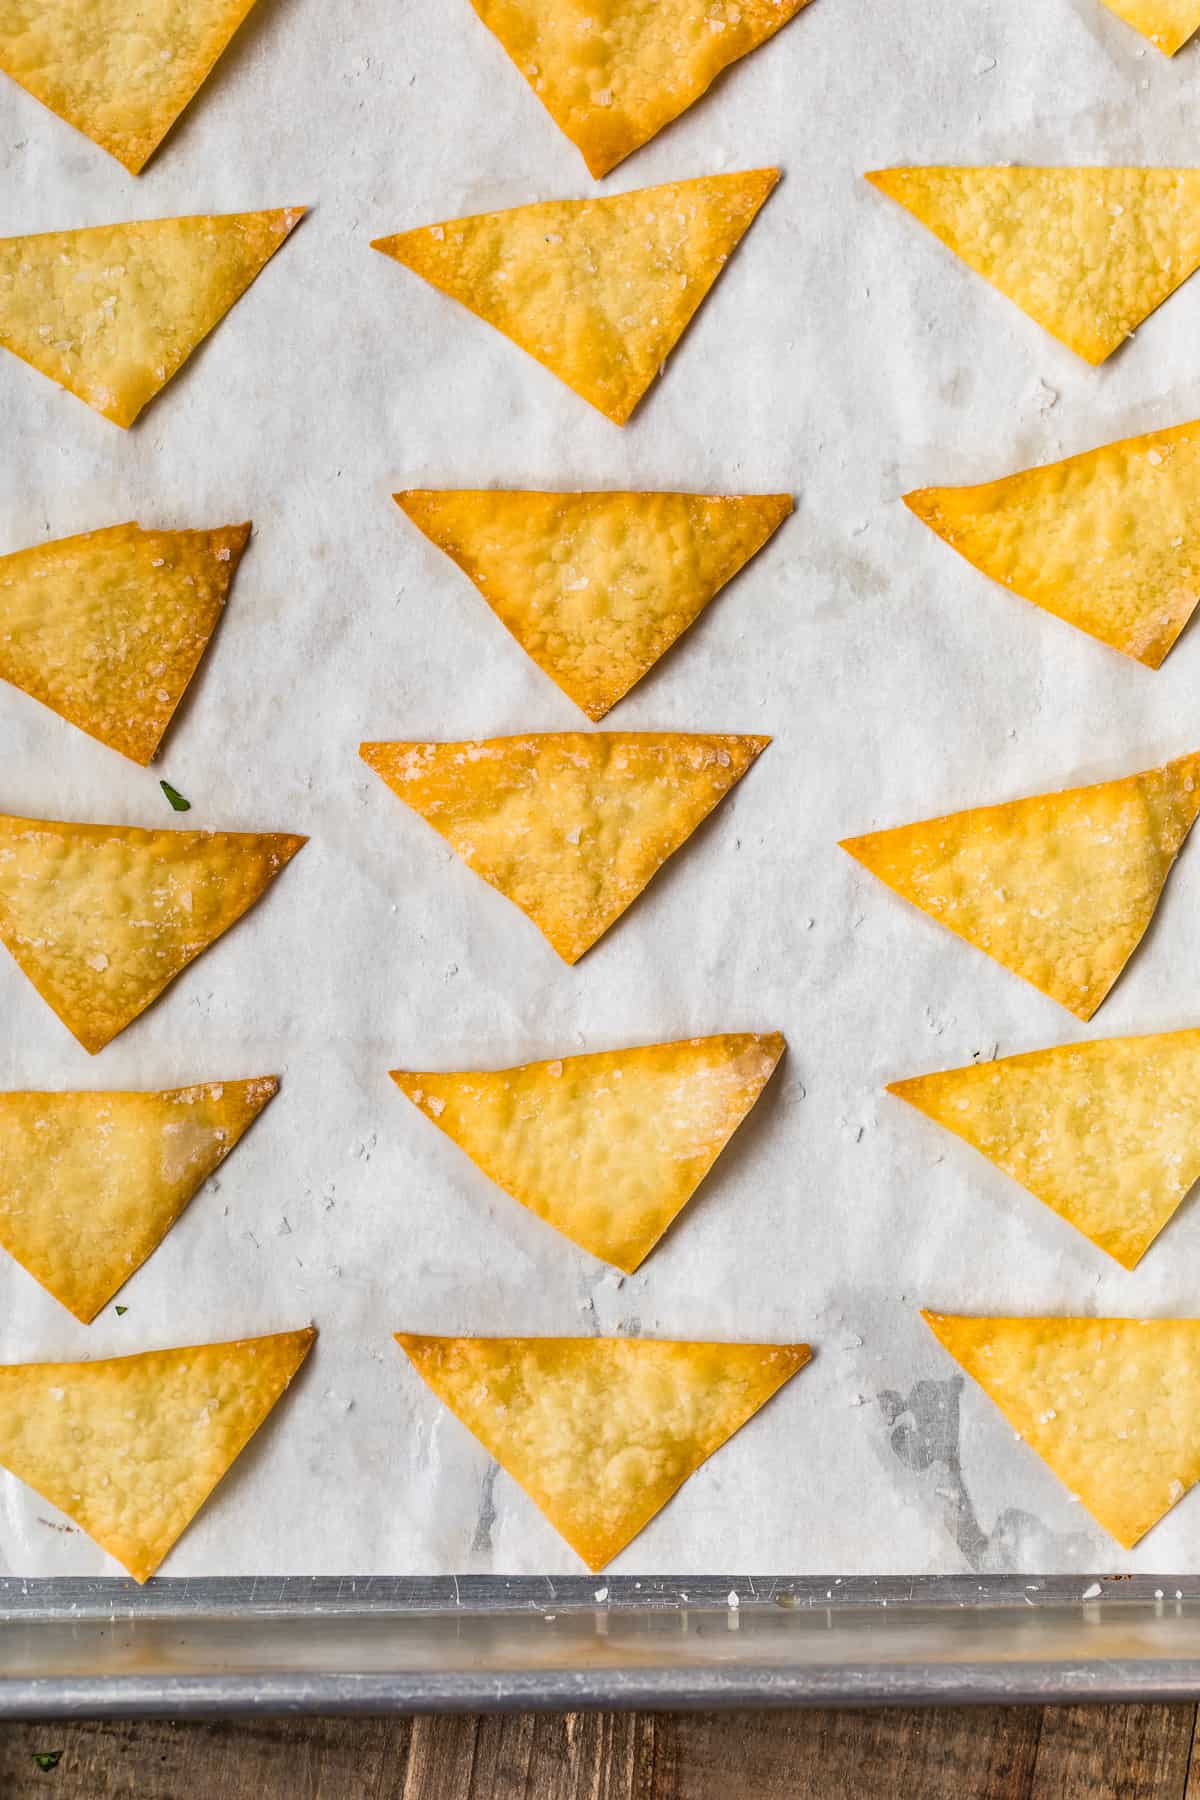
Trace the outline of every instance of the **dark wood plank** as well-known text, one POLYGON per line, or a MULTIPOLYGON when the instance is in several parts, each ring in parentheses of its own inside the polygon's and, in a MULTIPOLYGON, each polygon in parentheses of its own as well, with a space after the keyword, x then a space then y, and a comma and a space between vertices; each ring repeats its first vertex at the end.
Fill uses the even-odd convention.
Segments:
POLYGON ((872 1793, 922 1796, 922 1800, 962 1800, 983 1795, 989 1800, 1026 1800, 1036 1752, 1040 1714, 1034 1709, 980 1708, 770 1712, 731 1714, 661 1715, 655 1719, 655 1780, 649 1793, 656 1800, 793 1800, 855 1800, 872 1793))
POLYGON ((173 1723, 155 1720, 0 1726, 0 1795, 5 1800, 228 1800, 385 1800, 403 1794, 412 1721, 401 1719, 304 1719, 173 1723), (41 1774, 33 1759, 34 1751, 63 1750, 57 1769, 41 1774))
MULTIPOLYGON (((476 1716, 420 1717, 411 1720, 409 1748, 403 1782, 390 1789, 380 1789, 381 1793, 400 1800, 428 1800, 429 1796, 442 1794, 467 1797, 471 1795, 477 1743, 483 1721, 476 1716)), ((346 1720, 343 1724, 343 1734, 353 1722, 346 1720)))
POLYGON ((1081 1706, 1045 1709, 1029 1800, 1144 1800, 1184 1800, 1191 1746, 1196 1722, 1196 1706, 1188 1704, 1168 1706, 1136 1705, 1092 1707, 1081 1706))
POLYGON ((865 1795, 917 1794, 929 1800, 1165 1800, 1200 1800, 1200 1755, 1187 1785, 1196 1708, 1162 1707, 916 1709, 675 1715, 587 1714, 400 1719, 282 1719, 178 1724, 164 1721, 0 1726, 0 1795, 5 1800, 299 1800, 765 1800, 858 1800, 865 1795), (35 1750, 63 1750, 58 1768, 43 1775, 32 1760, 35 1750))

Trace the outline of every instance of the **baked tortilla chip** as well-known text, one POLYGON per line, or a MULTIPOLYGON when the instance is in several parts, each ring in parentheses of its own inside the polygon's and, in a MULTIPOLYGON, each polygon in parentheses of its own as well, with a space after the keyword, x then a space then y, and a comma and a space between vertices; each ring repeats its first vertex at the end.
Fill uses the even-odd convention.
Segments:
POLYGON ((390 1072, 400 1089, 500 1187, 582 1248, 632 1274, 693 1195, 761 1093, 785 1050, 782 1035, 741 1033, 565 1058, 496 1071, 390 1072))
POLYGON ((135 0, 5 0, 0 11, 0 67, 60 117, 80 130, 137 175, 201 86, 253 5, 253 0, 135 0))
POLYGON ((1130 1550, 1200 1477, 1200 1320, 1052 1317, 957 1317, 924 1312, 922 1317, 951 1356, 977 1381, 1006 1419, 1111 1536, 1130 1550))
POLYGON ((0 1366, 0 1464, 65 1514, 143 1584, 155 1571, 290 1384, 316 1337, 314 1328, 258 1338, 156 1351, 100 1361, 0 1366))
POLYGON ((1139 31, 1158 49, 1169 56, 1178 51, 1200 28, 1200 0, 1102 0, 1117 17, 1139 31))
POLYGON ((279 1089, 275 1076, 152 1092, 0 1092, 0 1245, 80 1321, 88 1324, 154 1251, 191 1200, 279 1089))
POLYGON ((172 218, 0 239, 0 344, 121 427, 129 427, 256 278, 306 210, 293 208, 252 214, 172 218))
POLYGON ((866 178, 912 213, 963 260, 1051 334, 1091 364, 1102 363, 1200 264, 1200 168, 1035 167, 905 168, 872 172, 866 178))
POLYGON ((1200 536, 1194 523, 1200 503, 1200 422, 1193 422, 1109 444, 1055 463, 971 487, 922 489, 904 496, 907 506, 971 564, 1014 592, 1128 656, 1157 670, 1187 623, 1200 597, 1200 536))
POLYGON ((1200 1177, 1200 1029, 1095 1041, 1038 1051, 892 1083, 889 1089, 975 1148, 1129 1270, 1134 1268, 1200 1177))
POLYGON ((34 820, 0 814, 0 939, 49 1006, 88 1051, 95 1054, 151 1004, 172 980, 249 909, 307 840, 291 834, 158 830, 34 820))
POLYGON ((778 179, 779 170, 770 168, 679 182, 605 198, 547 202, 453 220, 376 240, 371 246, 394 258, 501 332, 617 424, 624 425, 649 387, 778 179))
POLYGON ((156 755, 163 736, 214 632, 251 529, 249 523, 206 530, 159 532, 128 523, 63 539, 0 557, 0 676, 110 747, 144 766, 156 755))
POLYGON ((1200 808, 1200 752, 1155 769, 1103 783, 970 810, 844 841, 840 846, 904 898, 1085 1021, 1097 1011, 1147 929, 1172 866, 1200 808))
POLYGON ((514 1479, 591 1569, 600 1570, 644 1528, 686 1480, 811 1358, 809 1346, 679 1342, 605 1338, 445 1338, 396 1333, 396 1339, 431 1389, 514 1479))
POLYGON ((718 591, 752 558, 792 510, 790 495, 721 496, 652 492, 555 493, 487 490, 410 490, 393 496, 406 515, 468 575, 495 613, 538 666, 594 721, 603 718, 692 624, 718 591))
POLYGON ((565 961, 573 964, 601 937, 737 782, 771 740, 762 737, 661 733, 554 733, 488 740, 447 743, 386 742, 361 744, 360 755, 402 800, 437 830, 471 869, 526 913, 565 961))
POLYGON ((808 0, 600 0, 587 0, 471 0, 478 15, 493 32, 560 129, 581 152, 593 178, 603 176, 694 103, 724 69, 772 37, 808 0))

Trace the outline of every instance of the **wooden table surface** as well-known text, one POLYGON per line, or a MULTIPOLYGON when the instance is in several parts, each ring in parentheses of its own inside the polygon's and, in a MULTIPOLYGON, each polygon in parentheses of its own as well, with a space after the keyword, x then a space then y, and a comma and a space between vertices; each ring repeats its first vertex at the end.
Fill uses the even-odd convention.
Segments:
POLYGON ((5 1800, 363 1800, 810 1800, 910 1800, 1200 1800, 1200 1751, 1192 1758, 1198 1715, 1195 1705, 690 1714, 593 1714, 395 1719, 286 1719, 178 1724, 154 1721, 0 1725, 0 1795, 5 1800), (61 1751, 57 1766, 43 1773, 35 1756, 61 1751))

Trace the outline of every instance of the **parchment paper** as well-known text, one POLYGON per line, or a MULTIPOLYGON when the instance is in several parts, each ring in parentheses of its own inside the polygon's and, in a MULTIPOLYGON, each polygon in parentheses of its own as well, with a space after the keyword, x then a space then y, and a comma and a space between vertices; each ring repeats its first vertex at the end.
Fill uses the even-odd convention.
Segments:
MULTIPOLYGON (((1194 1495, 1128 1557, 1105 1537, 928 1336, 916 1310, 1195 1312, 1200 1209, 1188 1203, 1137 1273, 1127 1274, 972 1152, 881 1091, 887 1078, 1086 1037, 1194 1025, 1200 1013, 1200 844, 1185 851, 1143 948, 1090 1028, 893 898, 834 846, 850 832, 1145 768, 1200 743, 1196 632, 1152 675, 986 582, 907 515, 898 496, 917 483, 979 480, 1200 413, 1200 280, 1193 280, 1100 372, 1073 358, 860 179, 864 169, 901 162, 1193 162, 1197 48, 1169 64, 1093 0, 819 0, 598 190, 465 0, 261 0, 246 31, 140 182, 7 81, 0 84, 0 231, 311 202, 315 210, 190 365, 126 435, 10 357, 0 358, 0 550, 135 517, 150 526, 256 523, 225 621, 157 766, 143 773, 12 689, 0 688, 0 807, 38 817, 310 832, 312 841, 257 909, 96 1060, 87 1058, 5 955, 0 958, 0 1086, 152 1087, 279 1071, 283 1092, 111 1309, 85 1329, 10 1262, 0 1269, 0 1358, 81 1358, 316 1323, 322 1335, 302 1379, 166 1563, 167 1574, 575 1572, 574 1555, 408 1369, 392 1330, 809 1339, 816 1361, 689 1484, 614 1566, 630 1573, 1200 1569, 1194 1495), (584 728, 581 715, 526 659, 456 570, 408 526, 388 497, 401 484, 794 490, 798 514, 608 723, 612 728, 771 731, 776 741, 725 806, 574 971, 356 760, 358 740, 584 728), (393 1089, 389 1066, 484 1066, 743 1027, 786 1032, 787 1063, 706 1187, 639 1276, 622 1281, 508 1200, 393 1089), (786 175, 634 423, 621 432, 496 334, 367 247, 371 236, 463 213, 770 163, 786 175), (163 774, 194 803, 176 820, 157 787, 163 774)), ((12 1478, 0 1476, 0 1570, 32 1575, 114 1572, 100 1552, 12 1478)))

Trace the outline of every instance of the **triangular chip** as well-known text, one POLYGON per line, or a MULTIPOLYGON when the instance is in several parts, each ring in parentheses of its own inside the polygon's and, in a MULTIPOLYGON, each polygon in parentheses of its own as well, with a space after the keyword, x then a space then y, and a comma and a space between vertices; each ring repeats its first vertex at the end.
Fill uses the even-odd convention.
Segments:
POLYGON ((923 1312, 923 1317, 943 1346, 978 1383, 1018 1433, 1097 1520, 1124 1548, 1131 1548, 1200 1478, 1200 1320, 1055 1317, 960 1317, 923 1312))
POLYGON ((255 279, 302 216, 303 207, 251 214, 171 218, 0 239, 0 344, 120 426, 128 428, 255 279))
POLYGON ((516 1481, 588 1566, 596 1571, 618 1555, 702 1463, 726 1442, 812 1356, 808 1346, 683 1342, 605 1338, 445 1338, 396 1333, 397 1340, 427 1384, 516 1481))
POLYGON ((784 1051, 783 1036, 740 1033, 565 1058, 502 1070, 443 1073, 392 1071, 393 1081, 499 1186, 581 1247, 631 1273, 639 1266, 699 1186, 765 1086, 784 1051))
POLYGON ((493 32, 561 130, 581 152, 592 176, 603 176, 694 103, 725 68, 765 42, 805 5, 808 0, 610 0, 602 7, 563 0, 471 0, 478 15, 493 32))
POLYGON ((793 507, 790 495, 718 496, 654 492, 557 493, 485 490, 410 490, 393 496, 407 516, 469 576, 492 609, 538 666, 593 720, 602 719, 689 627, 716 593, 756 554, 793 507))
POLYGON ((1172 866, 1200 808, 1200 752, 1160 767, 1112 781, 969 810, 843 841, 841 847, 904 898, 1086 1021, 1097 1011, 1147 929, 1172 866))
POLYGON ((138 0, 5 0, 0 13, 0 67, 58 115, 79 129, 135 174, 139 172, 201 86, 255 0, 138 0))
POLYGON ((624 424, 650 386, 778 178, 778 169, 768 169, 700 178, 603 198, 547 202, 453 220, 374 241, 372 247, 394 258, 495 327, 617 424, 624 424))
POLYGON ((129 523, 52 542, 0 558, 0 675, 86 732, 144 766, 151 761, 216 626, 251 529, 248 523, 209 530, 160 532, 129 523))
POLYGON ((307 839, 295 835, 166 830, 32 820, 0 814, 0 939, 43 998, 88 1051, 97 1052, 138 1016, 196 956, 217 940, 258 898, 307 839))
POLYGON ((58 1300, 88 1324, 158 1246, 203 1182, 211 1175, 278 1090, 277 1078, 265 1077, 155 1092, 0 1092, 0 1245, 58 1300))
POLYGON ((1151 668, 1159 668, 1200 600, 1200 537, 1195 524, 1200 501, 1200 421, 1109 444, 1062 461, 971 487, 922 489, 904 496, 911 510, 970 563, 1024 598, 1151 668))
POLYGON ((892 1083, 888 1089, 970 1144, 1128 1269, 1135 1266, 1200 1177, 1200 1029, 1154 1035, 1092 1041, 1029 1053, 892 1083))
POLYGON ((469 867, 525 912, 566 962, 575 963, 634 901, 655 874, 737 782, 771 740, 762 737, 661 733, 555 733, 456 743, 364 742, 359 754, 404 801, 440 833, 469 867))
POLYGON ((0 1366, 0 1464, 63 1512, 142 1583, 155 1571, 291 1382, 317 1335, 312 1327, 265 1337, 152 1352, 99 1361, 0 1366))
POLYGON ((1200 169, 1120 167, 1036 168, 1003 166, 906 168, 872 172, 867 179, 904 206, 968 264, 1056 338, 1091 364, 1101 364, 1200 264, 1200 169))
POLYGON ((1200 0, 1103 0, 1104 4, 1121 19, 1139 31, 1158 49, 1169 56, 1178 51, 1200 28, 1200 0))

